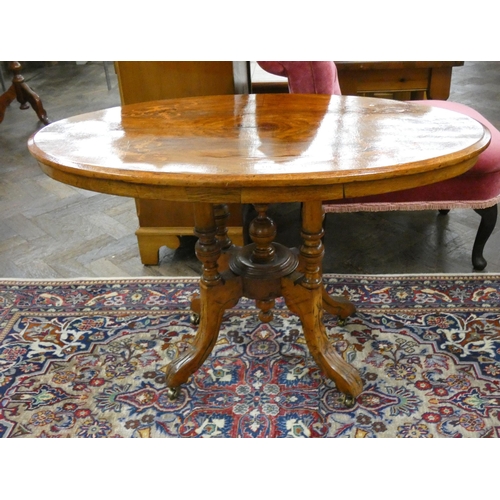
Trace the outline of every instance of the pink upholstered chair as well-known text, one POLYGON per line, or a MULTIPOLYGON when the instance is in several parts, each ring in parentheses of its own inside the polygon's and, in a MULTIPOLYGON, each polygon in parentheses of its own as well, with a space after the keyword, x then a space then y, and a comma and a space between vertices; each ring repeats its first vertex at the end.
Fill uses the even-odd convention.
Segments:
MULTIPOLYGON (((444 213, 454 208, 469 208, 474 210, 482 217, 472 250, 472 263, 476 270, 483 270, 487 264, 483 256, 484 247, 496 224, 498 210, 497 205, 500 200, 500 132, 476 110, 459 103, 445 101, 427 100, 412 102, 424 105, 441 107, 470 116, 482 123, 490 130, 492 136, 490 146, 480 155, 476 164, 472 169, 458 177, 426 186, 385 194, 340 200, 326 201, 324 205, 326 213, 335 212, 382 211, 401 210, 423 210, 434 209, 444 213)), ((290 92, 303 93, 341 94, 336 68, 333 62, 259 62, 259 65, 268 72, 288 78, 290 92)))
POLYGON ((337 70, 335 64, 329 61, 301 62, 296 61, 292 62, 285 61, 279 62, 275 61, 267 62, 258 61, 258 65, 270 73, 280 76, 288 78, 288 84, 290 93, 299 93, 340 95, 341 91, 338 79, 337 70))

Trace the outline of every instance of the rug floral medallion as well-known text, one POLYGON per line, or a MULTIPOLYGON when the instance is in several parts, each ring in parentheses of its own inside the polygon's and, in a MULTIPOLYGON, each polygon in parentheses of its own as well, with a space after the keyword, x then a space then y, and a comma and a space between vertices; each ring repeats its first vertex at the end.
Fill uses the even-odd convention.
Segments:
POLYGON ((341 326, 335 317, 325 313, 324 321, 329 339, 341 355, 360 371, 365 387, 352 408, 346 408, 334 383, 324 377, 309 353, 298 317, 289 312, 279 299, 271 323, 260 323, 253 301, 244 299, 225 315, 217 345, 202 367, 180 389, 179 398, 170 402, 165 384, 165 365, 188 348, 197 330, 190 320, 190 297, 199 288, 197 279, 152 279, 49 281, 0 281, 0 437, 79 437, 83 438, 138 437, 142 438, 173 437, 321 438, 332 437, 359 438, 471 438, 500 436, 500 275, 372 276, 327 275, 324 282, 329 293, 343 296, 355 303, 358 311, 341 326))

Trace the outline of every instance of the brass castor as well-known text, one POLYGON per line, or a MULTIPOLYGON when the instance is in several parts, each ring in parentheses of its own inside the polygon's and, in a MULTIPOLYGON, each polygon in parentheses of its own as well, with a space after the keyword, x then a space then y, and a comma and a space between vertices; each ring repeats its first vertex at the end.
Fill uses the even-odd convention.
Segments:
POLYGON ((200 321, 200 316, 198 313, 194 312, 192 312, 190 316, 190 320, 193 325, 198 325, 200 321))
POLYGON ((345 394, 343 394, 342 399, 343 404, 348 408, 351 408, 355 406, 356 400, 353 396, 345 394))
POLYGON ((168 388, 167 393, 168 398, 171 402, 172 401, 176 400, 179 394, 179 388, 177 387, 170 387, 172 388, 168 388))
POLYGON ((347 322, 347 319, 345 318, 338 318, 337 324, 339 325, 337 326, 345 326, 347 322))

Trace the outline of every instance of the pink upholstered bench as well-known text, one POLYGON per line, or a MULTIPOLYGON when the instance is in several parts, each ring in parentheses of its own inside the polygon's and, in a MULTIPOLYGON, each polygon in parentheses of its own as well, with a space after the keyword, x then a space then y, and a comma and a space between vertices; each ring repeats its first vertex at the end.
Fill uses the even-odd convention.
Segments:
MULTIPOLYGON (((412 210, 438 210, 445 213, 454 208, 464 208, 473 209, 482 217, 472 249, 472 262, 475 270, 483 270, 487 263, 483 256, 484 247, 496 224, 497 216, 497 205, 500 200, 500 132, 478 112, 471 108, 462 104, 447 101, 425 100, 426 101, 411 101, 416 104, 440 107, 470 116, 482 123, 490 130, 492 137, 490 145, 480 156, 475 166, 469 171, 455 178, 422 187, 385 194, 324 202, 325 213, 372 211, 412 210)), ((262 68, 274 74, 288 77, 290 92, 341 94, 334 62, 258 62, 262 68)))
POLYGON ((339 212, 409 210, 432 210, 448 211, 455 208, 464 208, 473 209, 482 217, 472 250, 472 262, 475 269, 480 270, 484 269, 487 263, 483 256, 484 247, 495 226, 497 218, 497 205, 500 200, 500 132, 487 120, 481 115, 470 107, 454 102, 429 100, 427 101, 411 101, 415 103, 444 108, 467 115, 481 122, 491 131, 492 139, 490 145, 481 155, 475 166, 466 173, 451 179, 422 187, 385 194, 329 202, 325 202, 324 207, 326 213, 339 212))

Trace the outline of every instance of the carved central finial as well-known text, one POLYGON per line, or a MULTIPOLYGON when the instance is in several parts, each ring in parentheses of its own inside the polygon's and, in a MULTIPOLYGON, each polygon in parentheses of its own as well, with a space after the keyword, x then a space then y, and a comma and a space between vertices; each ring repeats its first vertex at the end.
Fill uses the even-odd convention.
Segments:
POLYGON ((251 257, 252 262, 258 263, 262 264, 272 262, 275 256, 275 249, 272 243, 276 235, 276 227, 274 221, 267 216, 268 204, 253 204, 258 213, 257 217, 250 223, 249 233, 250 237, 255 244, 251 257))

